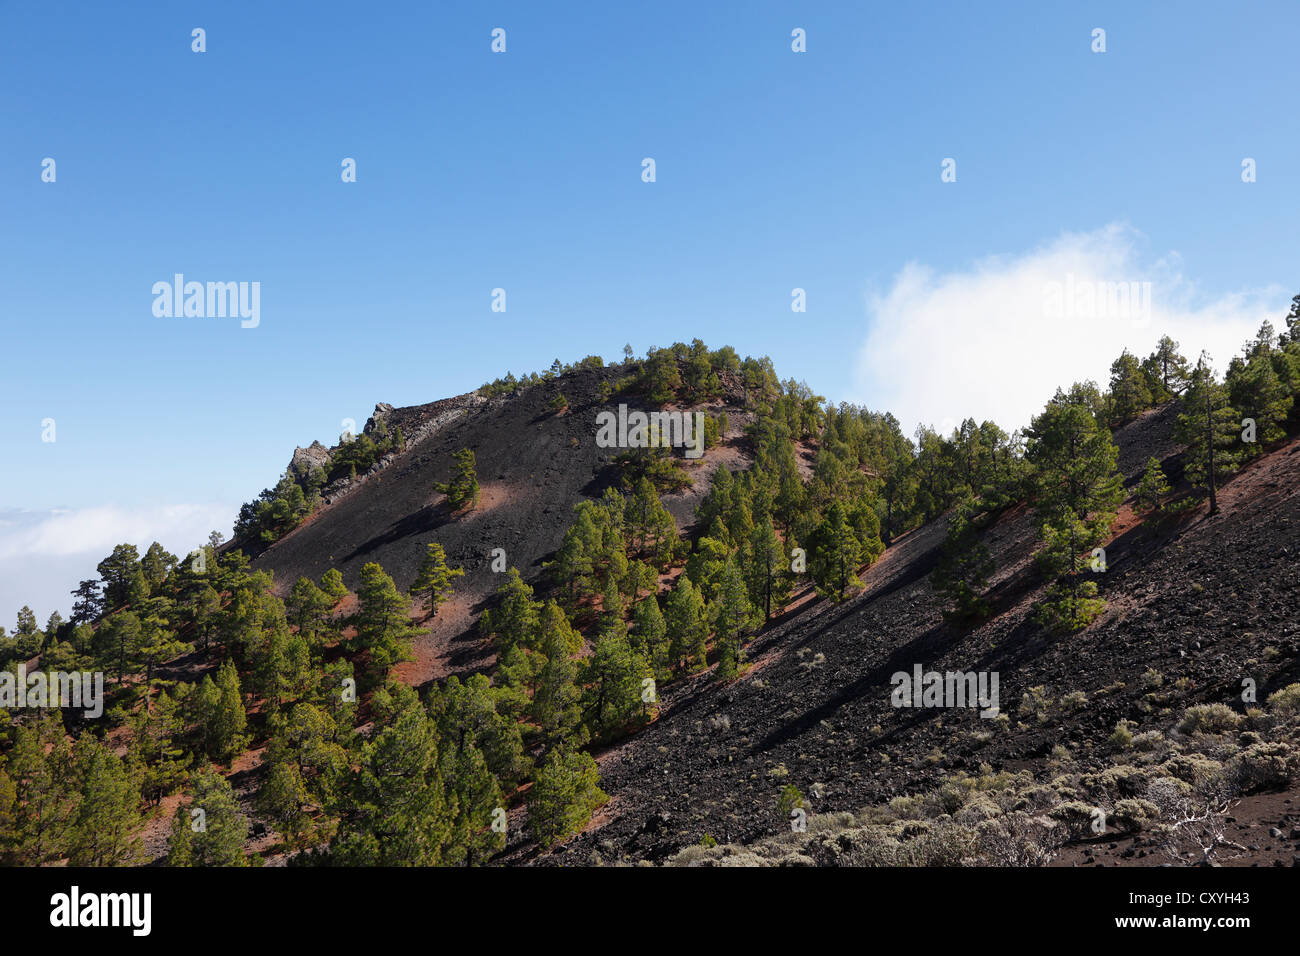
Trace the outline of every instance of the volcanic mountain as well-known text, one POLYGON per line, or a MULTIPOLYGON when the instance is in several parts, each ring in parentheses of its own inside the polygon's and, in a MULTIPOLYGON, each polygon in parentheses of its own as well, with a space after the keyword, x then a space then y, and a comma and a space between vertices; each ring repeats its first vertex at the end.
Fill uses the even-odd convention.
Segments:
MULTIPOLYGON (((1039 544, 1034 513, 1025 501, 1007 509, 981 534, 995 568, 988 596, 994 612, 976 628, 947 624, 931 580, 948 521, 942 517, 899 536, 862 575, 862 591, 835 605, 802 586, 787 609, 749 641, 743 676, 723 685, 708 671, 665 686, 654 722, 596 754, 608 802, 582 833, 543 853, 523 836, 523 807, 511 810, 510 842, 500 862, 587 864, 594 862, 797 863, 874 862, 867 845, 887 834, 891 862, 945 862, 939 839, 956 820, 973 832, 1010 807, 1047 829, 1043 859, 1004 861, 1156 863, 1172 859, 1135 827, 1077 828, 1060 808, 1121 799, 1151 807, 1164 786, 1190 789, 1207 764, 1231 764, 1235 748, 1258 743, 1247 733, 1215 750, 1189 731, 1183 714, 1198 705, 1225 704, 1242 714, 1245 681, 1259 703, 1300 676, 1300 440, 1285 441, 1249 464, 1221 490, 1217 515, 1202 503, 1155 530, 1136 518, 1131 496, 1152 456, 1179 489, 1184 449, 1173 439, 1177 401, 1149 411, 1114 433, 1127 494, 1096 579, 1107 610, 1083 632, 1053 637, 1031 618, 1045 587, 1031 559, 1039 544), (999 713, 896 706, 894 676, 917 671, 997 673, 999 713), (780 796, 791 785, 801 797, 795 825, 780 796), (926 856, 905 856, 924 839, 926 856)), ((408 409, 379 405, 366 430, 401 427, 407 447, 356 478, 325 489, 325 502, 304 524, 256 556, 253 566, 274 571, 278 590, 337 566, 353 590, 364 563, 378 561, 403 589, 411 584, 428 541, 438 541, 466 575, 397 676, 412 685, 490 668, 495 655, 474 624, 504 576, 493 569, 494 548, 544 597, 550 587, 542 570, 572 520, 572 506, 618 482, 615 451, 596 447, 597 413, 627 400, 610 396, 620 371, 588 368, 499 397, 467 395, 408 409), (475 451, 482 495, 477 509, 453 515, 439 491, 459 447, 475 451)), ((1300 854, 1300 792, 1272 789, 1217 809, 1237 862, 1290 862, 1300 854)), ((693 486, 662 498, 686 537, 717 468, 745 469, 754 455, 743 428, 751 419, 740 383, 724 376, 725 392, 707 410, 728 413, 728 432, 698 462, 684 461, 693 486)), ((806 469, 814 449, 800 447, 806 469)))

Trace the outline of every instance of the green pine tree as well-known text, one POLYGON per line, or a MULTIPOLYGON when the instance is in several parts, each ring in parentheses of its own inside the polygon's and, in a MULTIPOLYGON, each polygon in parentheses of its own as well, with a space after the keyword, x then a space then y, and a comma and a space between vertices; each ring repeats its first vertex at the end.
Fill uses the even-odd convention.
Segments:
POLYGON ((1146 379, 1142 373, 1141 366, 1137 358, 1125 349, 1121 355, 1111 366, 1110 390, 1114 420, 1117 424, 1123 424, 1132 420, 1153 404, 1153 397, 1146 379))
POLYGON ((550 747, 567 740, 579 743, 577 729, 581 722, 580 691, 576 684, 579 668, 576 654, 581 645, 581 638, 568 624, 562 612, 554 602, 548 602, 543 611, 543 633, 540 653, 544 662, 537 673, 536 688, 529 710, 530 719, 538 728, 543 742, 550 747))
POLYGON ((228 760, 240 751, 246 742, 247 717, 243 703, 239 677, 233 664, 227 661, 218 668, 216 681, 205 675, 199 689, 200 715, 199 725, 205 739, 207 752, 213 759, 228 760))
POLYGON ((715 625, 715 639, 718 650, 718 660, 717 679, 723 681, 731 680, 738 676, 740 667, 744 659, 742 645, 746 636, 753 628, 757 615, 749 599, 740 571, 733 560, 728 559, 720 576, 720 585, 714 617, 715 625))
POLYGON ((122 760, 92 734, 82 734, 73 753, 73 779, 77 782, 78 800, 69 826, 68 861, 70 866, 129 866, 141 862, 145 852, 138 832, 143 829, 144 820, 139 808, 140 792, 122 760))
POLYGON ((846 509, 840 501, 834 501, 823 519, 809 539, 809 570, 819 594, 838 602, 861 587, 856 570, 863 562, 862 547, 848 521, 846 509))
POLYGON ((1211 515, 1218 512, 1217 490, 1239 466, 1242 446, 1240 432, 1240 416, 1230 405, 1227 390, 1217 382, 1207 356, 1203 354, 1192 376, 1192 381, 1183 399, 1183 408, 1175 427, 1175 438, 1186 445, 1184 476, 1198 492, 1209 494, 1211 515))
POLYGON ((442 603, 446 601, 453 587, 451 582, 456 578, 464 576, 464 569, 448 567, 444 549, 440 543, 432 542, 427 547, 425 556, 410 591, 413 596, 424 596, 428 603, 430 614, 435 614, 442 603))
POLYGON ((1147 516, 1148 520, 1156 520, 1159 516, 1162 500, 1170 491, 1170 485, 1158 459, 1151 455, 1148 460, 1143 476, 1135 492, 1135 499, 1138 511, 1147 516))
POLYGON ((432 866, 455 862, 458 849, 454 824, 457 809, 454 791, 449 791, 441 774, 435 725, 413 692, 400 695, 390 721, 362 750, 359 769, 349 799, 350 812, 344 816, 331 850, 338 864, 358 866, 432 866))
POLYGON ((993 570, 993 562, 987 548, 980 539, 975 519, 979 508, 971 499, 964 499, 951 515, 940 557, 932 576, 933 588, 946 602, 945 618, 956 623, 968 623, 983 619, 990 612, 990 605, 983 595, 993 570))
POLYGON ((363 566, 358 594, 358 609, 353 618, 356 634, 352 644, 352 650, 366 653, 368 657, 367 674, 372 684, 382 683, 391 667, 401 661, 410 659, 410 639, 415 631, 409 616, 410 604, 408 598, 397 589, 392 579, 379 564, 372 562, 363 566))
POLYGON ((618 736, 644 712, 641 699, 642 680, 651 674, 644 659, 633 651, 624 635, 610 634, 599 638, 590 657, 586 659, 582 679, 585 689, 582 696, 583 719, 592 738, 600 740, 618 736))
POLYGON ((657 681, 668 681, 671 677, 670 642, 668 638, 668 627, 656 596, 652 593, 637 604, 634 614, 634 627, 632 633, 634 651, 644 656, 650 664, 657 681))
POLYGON ((791 580, 787 572, 788 560, 784 549, 769 516, 765 514, 755 524, 748 543, 749 547, 746 565, 746 579, 751 600, 763 613, 764 621, 770 620, 774 609, 779 611, 789 599, 791 592, 791 580))
POLYGON ((598 769, 594 759, 589 754, 567 750, 554 750, 538 769, 528 796, 528 823, 534 838, 543 846, 548 847, 580 831, 587 824, 593 812, 609 799, 600 788, 598 769))
POLYGON ((237 867, 248 865, 249 861, 244 852, 249 826, 231 786, 225 777, 209 767, 203 767, 195 774, 191 782, 192 799, 188 806, 183 803, 177 807, 170 836, 167 863, 172 866, 237 867))
POLYGON ((453 461, 452 478, 445 484, 436 487, 446 495, 448 505, 452 511, 471 510, 479 504, 480 488, 476 475, 476 460, 474 452, 466 447, 453 453, 453 461))
POLYGON ((1073 631, 1091 622, 1105 604, 1096 598, 1096 582, 1084 579, 1083 554, 1106 540, 1123 495, 1122 477, 1117 468, 1118 452, 1108 430, 1099 425, 1095 410, 1086 399, 1087 389, 1076 386, 1069 394, 1059 391, 1040 416, 1035 417, 1028 431, 1026 457, 1034 468, 1035 506, 1045 542, 1037 557, 1043 570, 1054 582, 1039 610, 1039 620, 1053 630, 1073 631))
POLYGON ((703 597, 687 575, 681 574, 666 600, 664 615, 669 637, 669 664, 675 672, 686 668, 693 672, 703 670, 707 665, 707 644, 709 629, 703 597))

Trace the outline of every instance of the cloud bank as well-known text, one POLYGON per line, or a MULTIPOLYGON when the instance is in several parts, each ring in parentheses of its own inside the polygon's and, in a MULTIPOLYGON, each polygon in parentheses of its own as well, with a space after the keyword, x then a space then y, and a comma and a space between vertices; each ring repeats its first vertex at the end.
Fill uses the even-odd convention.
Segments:
POLYGON ((181 556, 206 541, 208 533, 215 528, 228 537, 239 506, 226 504, 179 504, 131 508, 111 506, 43 511, 0 510, 0 625, 12 628, 19 607, 32 606, 42 627, 51 611, 58 609, 66 619, 71 605, 70 593, 82 579, 98 576, 95 567, 117 544, 132 543, 142 552, 156 539, 171 552, 181 556))
POLYGON ((1148 261, 1139 254, 1143 236, 1126 225, 1113 224, 1090 233, 1066 234, 1024 254, 989 257, 959 271, 940 273, 918 262, 905 265, 886 292, 868 298, 870 330, 859 352, 854 399, 873 408, 892 411, 910 433, 920 423, 948 432, 966 417, 995 421, 1008 431, 1027 425, 1058 388, 1091 378, 1106 387, 1111 362, 1126 348, 1140 357, 1150 354, 1162 333, 1174 338, 1191 361, 1208 349, 1219 372, 1266 318, 1281 327, 1291 293, 1277 286, 1209 298, 1184 274, 1177 252, 1148 261))

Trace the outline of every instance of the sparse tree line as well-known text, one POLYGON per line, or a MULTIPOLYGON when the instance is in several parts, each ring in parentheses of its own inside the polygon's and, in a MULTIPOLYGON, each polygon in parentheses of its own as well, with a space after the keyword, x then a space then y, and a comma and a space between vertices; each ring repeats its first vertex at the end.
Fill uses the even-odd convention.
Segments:
POLYGON ((574 363, 562 364, 558 357, 544 373, 534 372, 517 377, 511 372, 481 386, 478 390, 479 395, 490 398, 513 394, 525 388, 554 380, 578 371, 605 368, 604 360, 600 356, 590 355, 574 363))
MULTIPOLYGON (((1154 352, 1141 362, 1126 350, 1112 365, 1109 389, 1103 393, 1092 381, 1058 392, 1024 434, 1020 492, 1032 502, 1043 534, 1037 563, 1050 584, 1036 619, 1051 631, 1068 632, 1087 626, 1103 609, 1094 572, 1104 570, 1104 556, 1091 553, 1108 539, 1124 493, 1111 431, 1153 408, 1175 401, 1179 406, 1173 435, 1185 448, 1181 456, 1187 493, 1171 500, 1173 489, 1160 461, 1150 457, 1134 495, 1134 509, 1151 524, 1189 510, 1208 497, 1211 515, 1218 511, 1217 490, 1237 469, 1283 438, 1300 432, 1300 296, 1295 297, 1282 334, 1267 320, 1219 380, 1205 352, 1193 366, 1170 337, 1163 336, 1154 352)), ((953 513, 933 584, 948 602, 948 618, 963 622, 979 621, 991 609, 984 595, 993 567, 979 534, 1016 495, 961 494, 953 513)), ((949 444, 958 443, 965 424, 949 444)))

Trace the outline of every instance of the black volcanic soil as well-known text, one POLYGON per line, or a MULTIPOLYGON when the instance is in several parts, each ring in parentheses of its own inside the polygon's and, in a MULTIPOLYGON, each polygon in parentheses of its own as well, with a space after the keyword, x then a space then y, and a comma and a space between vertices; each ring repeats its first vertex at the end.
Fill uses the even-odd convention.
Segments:
MULTIPOLYGON (((1080 635, 1051 639, 1028 617, 1043 588, 1030 560, 1037 543, 1033 516, 1024 505, 1009 509, 984 535, 997 567, 990 594, 996 615, 973 631, 945 625, 929 580, 946 527, 942 519, 899 538, 863 577, 865 590, 839 607, 804 594, 748 646, 749 671, 727 687, 702 674, 663 688, 659 719, 641 732, 597 754, 609 801, 583 833, 545 854, 522 841, 523 809, 511 809, 511 844, 500 861, 551 864, 663 860, 707 834, 720 842, 744 843, 786 832, 777 794, 790 782, 811 800, 810 813, 847 810, 930 789, 957 770, 1041 770, 1058 744, 1083 767, 1105 765, 1107 740, 1119 719, 1134 721, 1134 731, 1169 727, 1189 704, 1222 701, 1239 709, 1242 677, 1256 680, 1260 699, 1300 677, 1300 441, 1292 441, 1244 469, 1221 492, 1222 513, 1209 518, 1205 504, 1156 533, 1139 524, 1127 504, 1121 510, 1098 583, 1109 604, 1102 617, 1080 635), (918 664, 930 670, 998 671, 1003 721, 983 720, 973 712, 897 709, 890 705, 890 676, 918 664), (1087 703, 1058 712, 1043 725, 1018 711, 1022 693, 1040 685, 1052 700, 1083 691, 1087 703), (1140 678, 1153 667, 1164 683, 1154 695, 1140 678)), ((257 558, 254 566, 274 569, 279 588, 338 565, 351 588, 366 561, 379 561, 403 588, 412 581, 427 542, 436 539, 468 574, 399 675, 414 683, 489 666, 492 654, 472 625, 501 578, 488 569, 491 548, 502 547, 527 580, 539 584, 542 563, 559 544, 577 500, 597 496, 616 479, 611 452, 595 447, 596 412, 618 403, 600 401, 601 383, 615 381, 618 371, 606 368, 484 402, 469 396, 392 413, 412 440, 409 449, 257 558), (450 516, 432 485, 447 479, 453 450, 475 449, 484 501, 468 515, 450 516), (561 387, 571 408, 558 416, 546 404, 561 387)), ((1176 484, 1182 475, 1179 446, 1170 437, 1175 408, 1166 406, 1117 431, 1121 467, 1130 494, 1153 455, 1176 484)), ((664 499, 684 530, 718 463, 747 465, 742 413, 732 404, 730 440, 690 467, 697 480, 690 492, 664 499)), ((1233 813, 1251 837, 1267 819, 1289 834, 1296 794, 1264 794, 1241 801, 1233 813)), ((1066 847, 1061 864, 1152 861, 1121 840, 1066 847)), ((1240 839, 1254 863, 1292 862, 1294 839, 1240 839)))
MULTIPOLYGON (((346 585, 355 590, 363 564, 378 561, 403 590, 413 582, 428 542, 441 542, 451 564, 465 569, 452 601, 442 607, 428 634, 416 640, 416 661, 402 666, 398 675, 418 685, 436 677, 481 669, 492 664, 491 649, 478 637, 474 623, 503 577, 490 568, 493 548, 504 548, 507 562, 535 587, 540 583, 543 561, 551 557, 573 519, 572 509, 581 499, 599 497, 619 476, 612 459, 619 450, 596 447, 597 413, 625 401, 631 409, 651 407, 632 394, 601 402, 601 384, 618 381, 620 368, 583 371, 503 397, 484 400, 472 394, 431 404, 394 410, 388 420, 408 437, 408 449, 376 473, 359 478, 355 487, 315 512, 307 522, 253 559, 254 568, 274 570, 277 590, 284 593, 301 574, 317 580, 330 566, 340 568, 346 585), (449 478, 453 452, 466 446, 475 452, 482 499, 477 509, 453 516, 433 485, 449 478), (557 415, 547 404, 561 390, 570 404, 567 411, 557 415)), ((713 471, 724 461, 734 468, 747 466, 740 429, 746 416, 738 407, 717 401, 708 410, 727 410, 731 420, 730 439, 697 461, 681 461, 696 481, 685 493, 664 496, 665 503, 683 529, 693 520, 694 508, 708 488, 713 471)))
MULTIPOLYGON (((716 686, 706 674, 665 690, 660 717, 649 728, 600 755, 602 785, 613 798, 599 822, 537 862, 574 864, 663 859, 708 834, 720 842, 743 843, 785 832, 789 824, 776 807, 781 787, 791 782, 812 799, 811 813, 850 810, 933 787, 955 770, 1040 768, 1055 746, 1063 744, 1080 763, 1102 765, 1107 738, 1120 718, 1166 730, 1189 704, 1222 701, 1239 709, 1242 677, 1256 679, 1260 700, 1300 675, 1300 443, 1295 440, 1239 473, 1221 494, 1222 513, 1209 519, 1205 504, 1161 535, 1117 522, 1117 536, 1107 546, 1109 570, 1099 579, 1110 606, 1088 630, 1068 638, 1050 639, 1027 617, 1042 589, 1029 561, 1036 542, 1032 517, 1023 506, 1007 512, 985 535, 999 568, 992 592, 998 614, 974 631, 945 626, 928 578, 944 533, 941 521, 902 537, 864 576, 865 591, 839 608, 815 601, 754 640, 748 651, 753 670, 728 687, 716 686), (919 663, 927 669, 999 672, 1002 711, 1013 717, 1005 730, 971 713, 891 707, 889 675, 919 663), (1088 694, 1086 704, 1042 727, 1016 713, 1022 692, 1040 684, 1054 700, 1076 690, 1088 694), (1153 703, 1139 678, 1150 667, 1162 672, 1165 690, 1153 703), (1180 677, 1190 681, 1185 692, 1172 689, 1180 677)), ((1167 459, 1179 450, 1168 438, 1171 409, 1150 413, 1116 434, 1127 483, 1135 483, 1149 455, 1167 459)), ((1293 858, 1295 839, 1261 848, 1252 861, 1293 858)), ((1253 799, 1237 817, 1254 828, 1253 799)))

